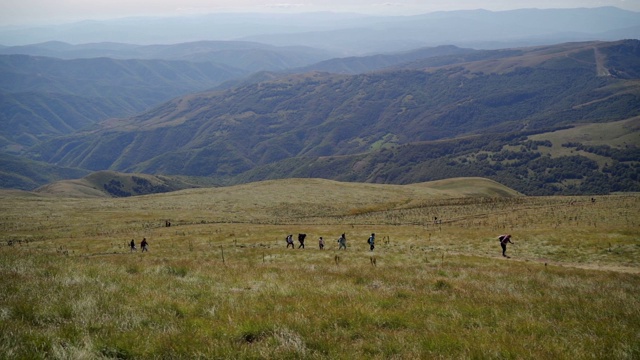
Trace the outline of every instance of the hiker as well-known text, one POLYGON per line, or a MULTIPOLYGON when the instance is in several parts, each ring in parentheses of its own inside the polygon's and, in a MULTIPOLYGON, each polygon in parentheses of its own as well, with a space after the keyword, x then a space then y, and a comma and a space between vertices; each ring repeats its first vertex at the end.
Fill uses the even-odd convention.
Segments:
POLYGON ((339 249, 337 250, 344 249, 346 250, 346 237, 344 233, 343 233, 337 241, 339 244, 339 249))
POLYGON ((505 235, 500 235, 498 238, 500 242, 501 248, 502 246, 502 253, 503 257, 505 257, 510 258, 506 254, 507 243, 515 244, 509 239, 511 239, 511 235, 509 234, 505 235))
POLYGON ((293 250, 295 247, 293 241, 292 234, 291 234, 286 237, 287 248, 289 248, 290 245, 293 250))
POLYGON ((298 235, 299 247, 297 248, 301 249, 300 248, 304 249, 304 243, 306 236, 306 234, 299 233, 301 234, 298 235))
POLYGON ((147 238, 143 238, 143 239, 140 245, 141 245, 141 251, 143 252, 148 251, 147 245, 148 247, 148 243, 146 239, 147 238))
POLYGON ((321 250, 325 249, 324 248, 325 243, 323 237, 319 237, 319 249, 321 250))
POLYGON ((367 242, 370 246, 370 251, 373 251, 375 246, 374 247, 375 239, 375 233, 372 233, 367 242))
POLYGON ((130 243, 130 252, 138 250, 136 248, 134 239, 132 239, 130 243))

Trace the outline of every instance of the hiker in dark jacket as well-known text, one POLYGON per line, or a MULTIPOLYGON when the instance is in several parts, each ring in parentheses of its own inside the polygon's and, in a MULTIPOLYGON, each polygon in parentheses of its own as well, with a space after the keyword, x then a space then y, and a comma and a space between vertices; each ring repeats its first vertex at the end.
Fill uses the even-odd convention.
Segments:
POLYGON ((298 235, 298 239, 299 243, 300 244, 298 248, 300 248, 304 249, 304 243, 306 236, 306 234, 302 234, 302 233, 298 235))
POLYGON ((346 235, 343 233, 337 241, 339 245, 339 246, 338 250, 343 249, 347 250, 346 243, 346 235))
POLYGON ((503 257, 505 257, 510 258, 506 254, 507 243, 515 244, 509 239, 511 239, 511 235, 509 234, 505 235, 500 235, 498 238, 500 242, 501 248, 502 246, 502 253, 503 257))
POLYGON ((373 251, 375 247, 375 235, 376 234, 372 233, 368 240, 368 244, 370 245, 370 251, 373 251))

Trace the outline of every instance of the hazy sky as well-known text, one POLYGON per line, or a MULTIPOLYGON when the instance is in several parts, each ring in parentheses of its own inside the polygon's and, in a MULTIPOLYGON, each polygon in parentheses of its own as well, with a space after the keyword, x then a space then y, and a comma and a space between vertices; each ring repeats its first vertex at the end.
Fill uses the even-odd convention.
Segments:
POLYGON ((625 9, 640 12, 640 0, 293 0, 289 1, 251 0, 0 0, 0 25, 47 24, 69 22, 85 19, 101 19, 134 16, 170 16, 174 15, 237 11, 266 12, 300 12, 321 11, 354 12, 373 14, 399 15, 425 13, 442 10, 483 9, 498 11, 520 8, 564 8, 614 6, 625 9))

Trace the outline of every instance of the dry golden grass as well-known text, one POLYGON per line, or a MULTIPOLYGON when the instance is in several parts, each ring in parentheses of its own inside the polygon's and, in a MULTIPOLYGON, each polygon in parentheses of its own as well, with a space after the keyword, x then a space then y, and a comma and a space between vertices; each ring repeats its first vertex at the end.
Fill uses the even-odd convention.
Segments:
POLYGON ((480 196, 504 192, 477 179, 404 186, 335 183, 330 181, 293 179, 214 189, 194 189, 174 193, 121 199, 77 199, 12 192, 0 192, 0 351, 4 358, 484 358, 594 358, 631 359, 640 357, 640 194, 588 197, 480 196), (307 233, 306 249, 285 249, 285 235, 307 233), (516 244, 508 247, 511 259, 502 258, 496 235, 511 232, 516 244), (144 236, 150 241, 150 252, 130 252, 127 244, 132 238, 138 244, 144 236), (342 232, 347 234, 348 251, 338 251, 336 239, 342 232), (376 250, 371 254, 365 241, 372 231, 377 235, 376 250), (327 250, 318 250, 317 237, 326 237, 327 250))

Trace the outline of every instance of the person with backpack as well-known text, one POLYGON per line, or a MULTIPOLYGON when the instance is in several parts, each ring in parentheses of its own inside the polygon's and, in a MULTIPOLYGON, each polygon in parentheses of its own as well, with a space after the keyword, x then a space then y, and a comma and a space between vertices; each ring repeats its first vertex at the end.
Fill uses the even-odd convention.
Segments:
POLYGON ((146 239, 147 238, 143 238, 143 239, 140 245, 141 245, 141 251, 143 252, 147 251, 148 253, 148 247, 147 249, 148 243, 146 239))
POLYGON ((511 235, 509 234, 506 235, 501 235, 497 238, 499 239, 502 250, 502 254, 504 258, 505 257, 510 258, 510 257, 506 255, 507 243, 515 244, 511 241, 511 235))
POLYGON ((289 248, 290 245, 293 250, 295 247, 293 241, 292 233, 286 237, 287 248, 289 248))
POLYGON ((367 242, 370 246, 370 251, 373 251, 375 247, 375 233, 372 233, 367 242))
POLYGON ((343 233, 337 241, 339 245, 339 246, 338 250, 342 249, 346 250, 347 249, 346 244, 346 235, 343 233))
POLYGON ((300 233, 298 236, 299 245, 298 249, 302 248, 303 250, 305 246, 304 243, 306 236, 306 234, 300 233))

